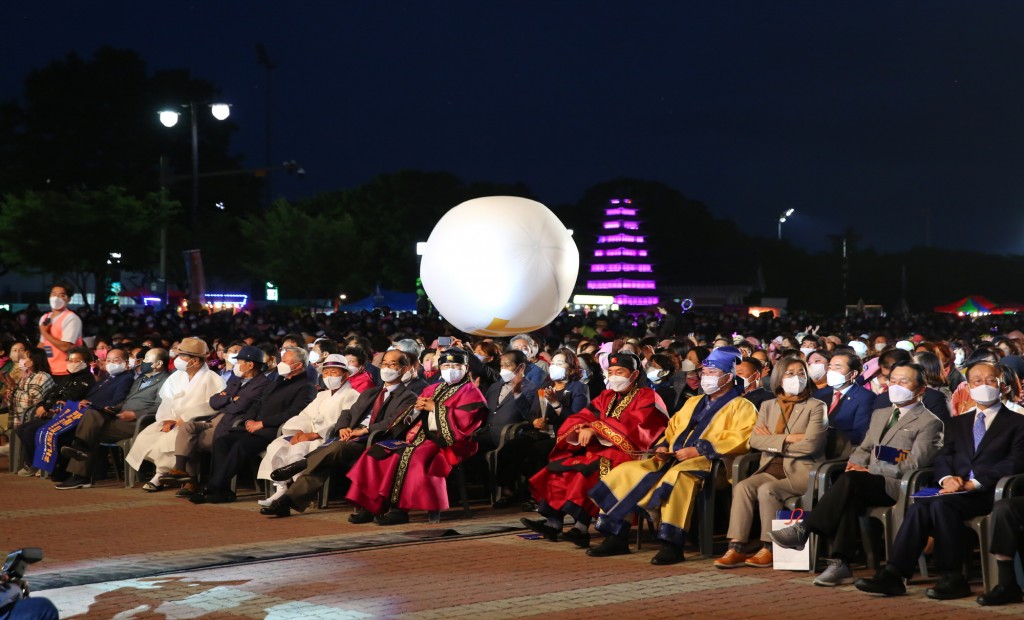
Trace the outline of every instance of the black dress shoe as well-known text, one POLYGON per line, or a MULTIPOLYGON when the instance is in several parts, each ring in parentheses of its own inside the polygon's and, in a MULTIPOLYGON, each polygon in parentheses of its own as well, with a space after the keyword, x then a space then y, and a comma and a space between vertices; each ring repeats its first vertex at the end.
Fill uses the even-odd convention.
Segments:
POLYGON ((89 459, 89 453, 70 445, 61 447, 61 455, 70 459, 84 461, 89 459))
POLYGON ((629 554, 630 550, 629 544, 625 536, 607 536, 602 542, 595 547, 589 548, 586 553, 592 557, 608 557, 629 554))
POLYGON ((355 524, 363 524, 368 523, 374 520, 374 516, 373 513, 365 509, 359 509, 359 511, 348 516, 348 522, 355 524))
POLYGON ((206 503, 206 490, 197 490, 187 497, 190 503, 197 504, 202 504, 206 503))
POLYGON ((206 503, 216 504, 225 503, 230 503, 236 501, 236 494, 229 490, 224 490, 217 489, 213 490, 208 490, 205 495, 206 499, 206 503))
POLYGON ((684 561, 685 557, 683 548, 677 546, 669 543, 662 543, 661 549, 651 558, 651 564, 656 565, 670 565, 679 563, 684 561))
POLYGON ((284 496, 276 500, 275 500, 269 505, 260 509, 260 514, 265 516, 286 517, 290 516, 291 514, 290 510, 292 502, 287 496, 284 496))
POLYGON ((281 482, 289 480, 306 469, 307 465, 307 459, 301 459, 297 461, 276 469, 271 472, 270 477, 273 481, 281 482))
POLYGON ((409 521, 408 511, 393 509, 383 515, 374 519, 377 524, 383 526, 389 526, 403 524, 407 524, 409 521))
POLYGON ((492 504, 492 508, 497 509, 502 509, 510 507, 516 502, 515 498, 511 496, 503 496, 496 501, 492 504))
POLYGON ((933 587, 926 589, 926 597, 938 600, 951 600, 968 597, 972 595, 971 589, 965 577, 959 573, 947 573, 940 578, 933 587))
POLYGON ((906 588, 902 577, 895 572, 885 569, 878 571, 873 578, 860 578, 855 583, 855 587, 862 591, 875 594, 882 594, 888 596, 902 595, 906 593, 906 588))
POLYGON ((590 545, 590 540, 591 538, 589 532, 580 530, 574 527, 568 530, 562 534, 563 540, 571 542, 580 548, 588 548, 590 545))
POLYGON ((525 518, 521 518, 520 521, 527 529, 543 535, 548 541, 557 541, 562 532, 558 529, 548 525, 544 519, 532 520, 525 518))
POLYGON ((1007 587, 1000 584, 994 587, 991 591, 980 596, 977 599, 978 604, 985 606, 996 606, 1024 602, 1024 594, 1019 586, 1015 585, 1007 587))

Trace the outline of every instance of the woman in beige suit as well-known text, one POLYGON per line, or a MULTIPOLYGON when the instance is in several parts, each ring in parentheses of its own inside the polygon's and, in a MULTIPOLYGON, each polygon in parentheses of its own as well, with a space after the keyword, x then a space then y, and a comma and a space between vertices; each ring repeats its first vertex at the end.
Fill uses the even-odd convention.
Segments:
POLYGON ((827 431, 825 403, 811 397, 816 385, 808 379, 808 366, 802 358, 788 357, 778 362, 771 376, 771 389, 777 398, 762 403, 749 447, 762 451, 760 466, 755 473, 734 487, 728 535, 730 542, 728 552, 714 563, 717 568, 732 568, 743 565, 761 568, 771 568, 773 564, 772 545, 769 535, 772 521, 787 499, 805 494, 814 462, 823 460, 827 431), (749 557, 744 551, 753 525, 755 504, 760 516, 762 548, 749 557))

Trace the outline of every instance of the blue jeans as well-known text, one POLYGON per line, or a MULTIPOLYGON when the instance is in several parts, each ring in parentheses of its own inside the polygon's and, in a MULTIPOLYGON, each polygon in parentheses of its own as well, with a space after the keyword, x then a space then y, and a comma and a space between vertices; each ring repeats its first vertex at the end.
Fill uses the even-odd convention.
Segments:
POLYGON ((58 610, 55 606, 49 599, 32 597, 20 600, 8 611, 0 615, 0 620, 59 620, 58 610))

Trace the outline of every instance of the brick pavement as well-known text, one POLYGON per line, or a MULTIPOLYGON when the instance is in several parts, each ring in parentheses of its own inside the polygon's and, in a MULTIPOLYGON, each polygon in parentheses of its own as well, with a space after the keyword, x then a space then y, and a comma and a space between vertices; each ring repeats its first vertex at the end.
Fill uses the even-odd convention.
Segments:
POLYGON ((927 601, 923 593, 929 582, 912 584, 909 596, 886 599, 865 595, 848 586, 834 589, 813 587, 809 574, 744 568, 721 572, 692 553, 688 562, 670 567, 650 566, 654 545, 624 557, 594 559, 569 544, 525 539, 504 531, 523 514, 515 511, 477 510, 473 519, 452 518, 437 526, 414 514, 414 523, 396 528, 347 524, 348 509, 341 504, 282 520, 258 516, 254 495, 229 505, 194 506, 165 493, 149 494, 108 483, 89 490, 57 491, 46 481, 0 474, 0 478, 3 547, 11 549, 26 545, 43 546, 48 558, 30 569, 30 580, 59 605, 63 618, 459 618, 605 618, 642 617, 793 618, 849 617, 896 618, 959 618, 1024 614, 1024 606, 981 608, 971 599, 949 602, 927 601), (408 534, 438 535, 450 527, 462 536, 419 539, 408 534), (216 561, 226 565, 198 569, 216 561))

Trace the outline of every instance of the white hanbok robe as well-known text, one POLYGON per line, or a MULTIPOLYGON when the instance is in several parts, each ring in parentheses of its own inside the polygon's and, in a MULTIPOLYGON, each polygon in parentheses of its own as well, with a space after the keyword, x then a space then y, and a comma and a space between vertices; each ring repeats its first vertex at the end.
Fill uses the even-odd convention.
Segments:
POLYGON ((173 420, 189 421, 197 417, 215 414, 209 403, 211 397, 225 389, 226 384, 219 374, 212 371, 204 364, 190 380, 186 371, 174 371, 161 387, 159 395, 161 400, 156 416, 156 421, 142 430, 136 438, 126 458, 127 464, 138 471, 144 460, 150 460, 156 465, 158 473, 168 471, 173 468, 175 462, 174 453, 177 427, 166 433, 161 432, 162 422, 173 420))
POLYGON ((339 418, 341 413, 352 406, 360 394, 347 381, 333 394, 328 390, 320 391, 315 399, 299 413, 283 424, 281 436, 268 445, 265 456, 261 461, 257 475, 259 479, 269 480, 271 472, 278 468, 304 458, 308 453, 322 445, 339 418), (319 434, 323 439, 301 442, 292 446, 289 439, 299 432, 319 434))

